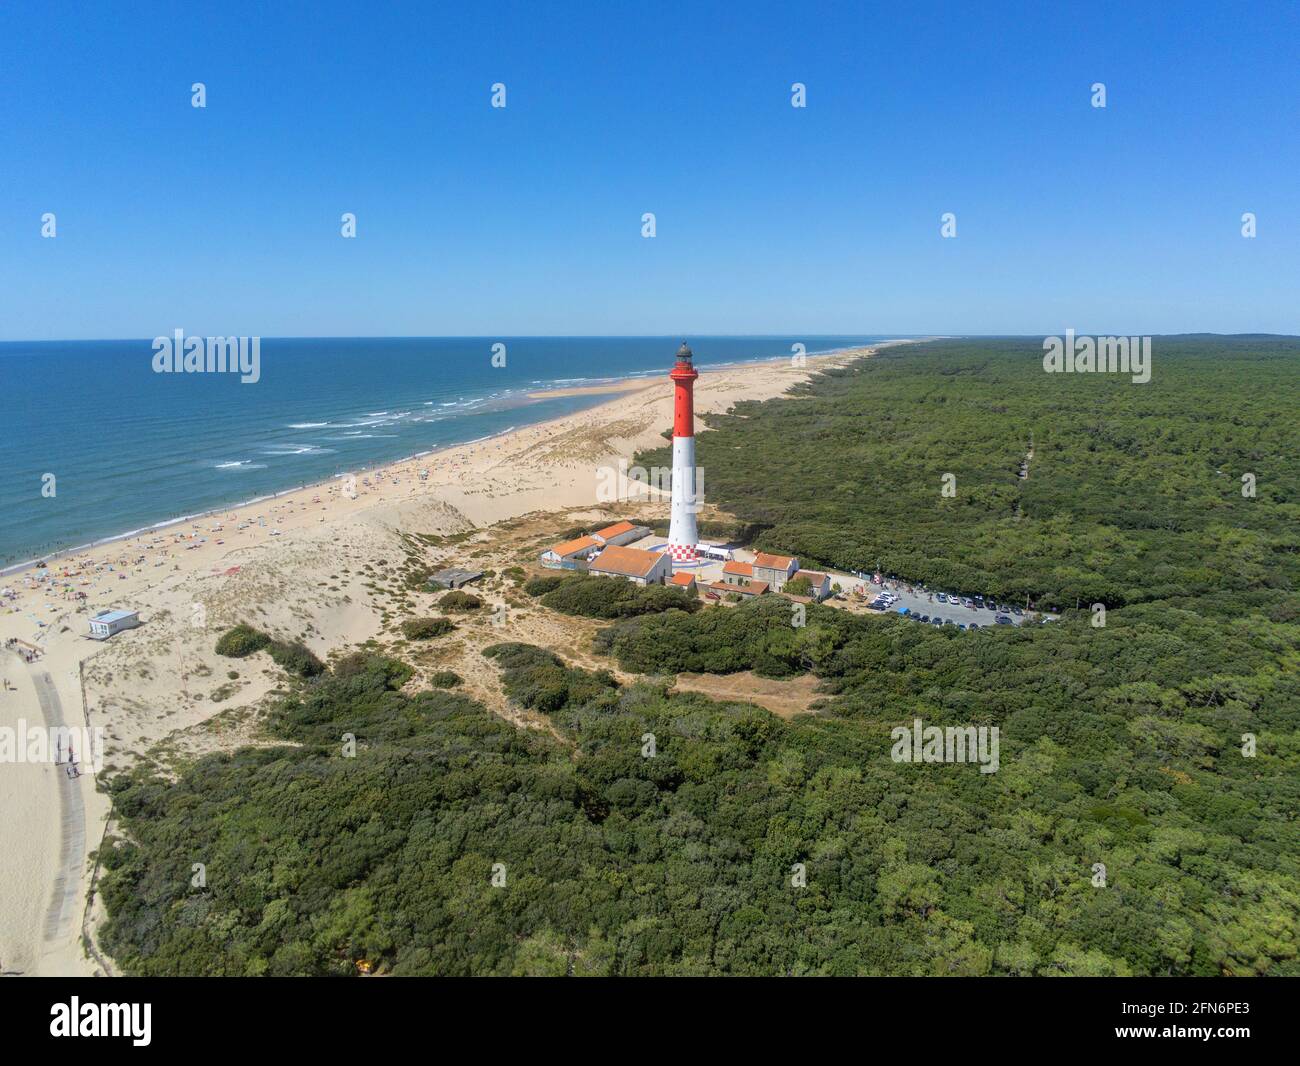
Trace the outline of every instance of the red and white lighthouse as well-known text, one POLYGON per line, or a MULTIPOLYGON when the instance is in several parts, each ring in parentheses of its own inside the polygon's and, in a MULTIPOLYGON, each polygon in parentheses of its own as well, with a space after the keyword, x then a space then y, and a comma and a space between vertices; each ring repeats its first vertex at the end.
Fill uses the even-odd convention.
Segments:
POLYGON ((693 367, 691 350, 684 341, 677 352, 676 363, 669 376, 674 384, 673 458, 671 511, 668 550, 674 563, 693 563, 698 561, 697 548, 698 538, 696 516, 700 504, 696 470, 693 419, 693 384, 699 373, 693 367))

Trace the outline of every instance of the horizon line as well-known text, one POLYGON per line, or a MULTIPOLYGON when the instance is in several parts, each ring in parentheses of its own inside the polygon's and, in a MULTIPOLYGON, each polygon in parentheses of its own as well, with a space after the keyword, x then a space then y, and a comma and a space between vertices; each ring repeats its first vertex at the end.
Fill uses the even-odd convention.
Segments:
MULTIPOLYGON (((605 333, 389 334, 311 334, 277 335, 248 334, 263 340, 461 340, 489 341, 505 339, 542 340, 583 339, 685 339, 848 338, 859 334, 887 339, 908 339, 929 340, 979 338, 991 339, 1000 338, 1015 339, 1038 338, 1058 335, 1050 332, 977 332, 949 333, 872 331, 839 331, 827 333, 794 332, 722 333, 682 331, 674 333, 605 333)), ((1150 332, 1126 330, 1083 330, 1065 326, 1077 336, 1122 336, 1183 337, 1196 336, 1219 337, 1262 337, 1300 340, 1300 333, 1261 331, 1224 332, 1209 330, 1192 330, 1173 332, 1150 332)), ((151 337, 0 338, 0 344, 133 343, 151 344, 159 334, 151 337)), ((185 336, 218 336, 199 332, 185 336)))

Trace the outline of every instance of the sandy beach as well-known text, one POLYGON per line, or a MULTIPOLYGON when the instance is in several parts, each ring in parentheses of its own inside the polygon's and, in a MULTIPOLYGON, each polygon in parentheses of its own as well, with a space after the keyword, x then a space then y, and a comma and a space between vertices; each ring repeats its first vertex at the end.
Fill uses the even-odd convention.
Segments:
MULTIPOLYGON (((591 387, 611 397, 595 408, 478 442, 451 448, 63 556, 42 567, 0 577, 0 638, 7 646, 0 653, 0 726, 60 724, 103 730, 104 773, 127 768, 151 752, 178 758, 253 741, 257 706, 284 681, 265 656, 236 661, 217 657, 212 649, 220 632, 241 620, 306 644, 321 657, 383 639, 396 623, 393 598, 381 587, 417 543, 429 563, 503 567, 524 558, 581 516, 666 516, 667 503, 597 504, 598 472, 644 448, 658 446, 671 420, 671 391, 658 376, 591 387), (86 638, 88 617, 110 606, 139 610, 142 625, 102 643, 86 638)), ((110 807, 88 765, 91 752, 80 755, 81 776, 49 763, 0 766, 0 804, 6 812, 0 840, 0 972, 49 975, 111 972, 111 963, 83 948, 83 932, 94 929, 95 908, 86 907, 95 851, 105 831, 110 807)), ((772 398, 820 368, 845 364, 875 348, 813 357, 797 368, 783 360, 703 372, 695 387, 699 413, 723 411, 740 401, 772 398)), ((468 639, 459 647, 458 669, 467 669, 465 691, 508 717, 518 717, 502 700, 495 676, 468 639)), ((566 655, 572 632, 546 632, 549 622, 523 610, 495 639, 551 640, 566 655)), ((507 602, 510 590, 488 583, 485 598, 507 602)))

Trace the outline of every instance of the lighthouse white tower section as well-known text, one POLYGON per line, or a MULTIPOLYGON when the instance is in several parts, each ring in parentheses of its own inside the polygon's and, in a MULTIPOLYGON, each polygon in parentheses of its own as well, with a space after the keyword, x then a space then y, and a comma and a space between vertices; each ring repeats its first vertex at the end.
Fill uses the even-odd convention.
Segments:
POLYGON ((672 493, 668 550, 673 563, 698 563, 697 549, 698 538, 696 518, 699 502, 696 480, 695 449, 693 422, 693 384, 698 375, 693 366, 693 353, 684 341, 677 353, 676 363, 670 374, 675 389, 674 404, 672 493))

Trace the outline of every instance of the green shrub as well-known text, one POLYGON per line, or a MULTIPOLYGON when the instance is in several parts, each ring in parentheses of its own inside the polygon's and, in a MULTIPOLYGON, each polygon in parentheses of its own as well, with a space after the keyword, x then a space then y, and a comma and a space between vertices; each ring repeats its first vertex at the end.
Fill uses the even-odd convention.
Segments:
POLYGON ((476 610, 483 605, 483 600, 479 597, 461 590, 453 590, 446 593, 438 602, 438 606, 443 610, 458 611, 469 611, 476 610))
POLYGON ((811 596, 813 591, 811 580, 806 577, 797 576, 784 585, 784 591, 793 595, 804 596, 811 596))
MULTIPOLYGON (((874 621, 815 603, 807 608, 806 626, 791 627, 790 602, 779 596, 759 596, 738 604, 734 609, 705 611, 697 613, 667 612, 622 620, 596 634, 594 644, 596 651, 614 656, 625 671, 649 674, 691 672, 722 674, 751 669, 761 676, 777 678, 788 677, 811 670, 818 673, 829 668, 835 653, 856 635, 874 633, 874 621)), ((934 639, 945 639, 943 634, 933 634, 934 639)))
MULTIPOLYGON (((305 678, 317 676, 325 670, 324 664, 301 642, 290 642, 274 640, 266 634, 246 624, 241 623, 220 636, 216 646, 217 654, 229 657, 242 658, 266 648, 274 662, 289 673, 305 678)), ((228 675, 232 680, 239 675, 232 671, 228 675)))
POLYGON ((524 585, 524 592, 531 596, 539 597, 556 589, 565 581, 568 575, 556 574, 552 575, 539 575, 528 580, 524 585))
POLYGON ((455 624, 445 618, 427 617, 421 617, 404 620, 401 625, 401 629, 405 637, 410 640, 427 640, 442 636, 452 631, 456 628, 455 624))
POLYGON ((434 672, 429 682, 436 688, 451 688, 459 686, 462 682, 462 678, 453 671, 445 670, 434 672))
POLYGON ((497 660, 503 671, 503 684, 509 698, 525 707, 552 714, 570 706, 579 706, 587 703, 604 693, 617 689, 618 683, 608 670, 593 672, 566 666, 559 657, 544 649, 520 643, 506 643, 492 646, 484 650, 485 657, 497 660))
POLYGON ((563 577, 540 598, 544 606, 567 614, 602 619, 617 619, 675 609, 690 612, 699 611, 701 604, 696 596, 678 588, 658 585, 641 586, 616 578, 571 575, 563 577))
POLYGON ((271 658, 285 671, 300 677, 308 678, 322 674, 326 666, 302 642, 290 642, 272 641, 268 647, 271 658))
POLYGON ((398 691, 415 673, 410 666, 400 661, 372 653, 356 652, 344 657, 337 662, 332 671, 334 677, 341 680, 360 679, 366 682, 372 682, 385 689, 398 691))
POLYGON ((216 645, 216 653, 226 657, 243 658, 267 647, 270 643, 270 639, 267 635, 244 623, 240 623, 224 633, 219 639, 216 645))

